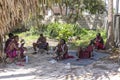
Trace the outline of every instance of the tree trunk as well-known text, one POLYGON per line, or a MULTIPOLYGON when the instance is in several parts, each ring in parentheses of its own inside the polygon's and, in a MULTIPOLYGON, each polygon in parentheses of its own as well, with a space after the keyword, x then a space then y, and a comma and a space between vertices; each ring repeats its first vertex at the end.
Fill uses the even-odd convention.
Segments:
POLYGON ((44 2, 43 0, 42 5, 43 15, 45 15, 45 7, 44 2))
POLYGON ((59 2, 60 13, 62 16, 62 7, 60 3, 59 2))
POLYGON ((108 31, 107 36, 106 49, 113 48, 114 46, 114 40, 113 27, 113 0, 108 0, 108 31))
POLYGON ((3 39, 0 35, 0 58, 2 58, 3 48, 3 39))
POLYGON ((66 0, 65 4, 66 10, 65 14, 67 15, 68 9, 68 0, 66 0))
POLYGON ((114 37, 115 45, 116 47, 120 47, 120 15, 115 15, 114 18, 114 37))

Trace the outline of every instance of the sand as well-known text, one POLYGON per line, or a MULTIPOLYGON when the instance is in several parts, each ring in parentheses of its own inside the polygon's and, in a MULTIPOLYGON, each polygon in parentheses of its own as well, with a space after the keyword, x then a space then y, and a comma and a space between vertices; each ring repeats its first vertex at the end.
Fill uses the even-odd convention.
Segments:
MULTIPOLYGON (((85 66, 83 65, 73 65, 67 66, 69 65, 60 61, 58 61, 58 62, 51 59, 52 55, 49 55, 45 53, 42 54, 40 53, 34 55, 30 53, 34 52, 32 48, 29 48, 26 55, 28 55, 29 59, 29 62, 27 64, 24 62, 21 63, 25 66, 21 66, 14 64, 16 63, 8 64, 7 64, 3 66, 3 64, 0 64, 0 80, 120 80, 120 65, 117 63, 106 60, 100 60, 92 62, 92 63, 85 66)), ((49 46, 53 46, 57 45, 57 41, 56 43, 54 43, 51 41, 48 43, 52 45, 49 46)))
POLYGON ((0 80, 120 80, 120 65, 119 67, 118 63, 113 63, 109 61, 105 60, 99 60, 92 63, 86 66, 76 65, 71 65, 68 67, 67 68, 67 64, 61 62, 51 61, 51 59, 52 55, 49 55, 45 53, 41 54, 39 53, 34 55, 30 53, 34 50, 30 49, 27 55, 29 56, 29 62, 27 64, 24 62, 21 63, 25 65, 24 66, 20 66, 15 64, 15 63, 10 64, 6 64, 3 68, 3 65, 0 69, 0 80))

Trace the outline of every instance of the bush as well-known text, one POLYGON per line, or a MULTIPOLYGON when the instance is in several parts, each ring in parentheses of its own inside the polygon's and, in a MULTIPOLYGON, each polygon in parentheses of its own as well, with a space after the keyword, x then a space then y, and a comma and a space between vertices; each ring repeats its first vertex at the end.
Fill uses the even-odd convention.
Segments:
POLYGON ((76 24, 61 23, 55 22, 56 23, 51 23, 46 26, 46 30, 44 31, 44 35, 45 34, 50 38, 59 39, 63 38, 63 39, 67 40, 71 37, 75 37, 74 36, 82 38, 85 40, 86 38, 88 40, 94 38, 99 31, 105 39, 106 37, 106 35, 104 30, 96 30, 98 31, 94 30, 91 30, 83 28, 81 28, 76 24))
POLYGON ((71 24, 62 24, 60 29, 58 37, 59 39, 62 38, 66 40, 68 40, 68 38, 73 36, 74 32, 74 28, 73 30, 74 26, 71 24))
POLYGON ((101 30, 91 30, 83 28, 80 28, 78 25, 74 24, 62 23, 54 22, 56 23, 51 23, 47 25, 42 25, 38 27, 35 26, 31 27, 29 31, 23 32, 20 36, 25 38, 29 45, 29 40, 31 44, 32 40, 33 41, 37 40, 38 37, 41 32, 46 36, 50 38, 56 39, 60 39, 62 38, 66 40, 67 41, 71 36, 73 40, 70 42, 73 46, 86 46, 88 45, 90 40, 95 38, 97 33, 100 32, 105 42, 106 38, 106 31, 104 30, 99 29, 101 30), (80 41, 79 39, 76 40, 77 37, 80 37, 80 41))
POLYGON ((30 34, 35 35, 39 33, 38 27, 34 26, 33 25, 30 29, 30 34))
POLYGON ((80 27, 78 30, 78 26, 74 25, 75 24, 70 24, 64 23, 64 24, 56 22, 54 23, 52 23, 47 26, 47 30, 46 34, 50 37, 53 38, 57 38, 58 39, 62 38, 66 40, 68 40, 68 38, 79 34, 80 30, 79 31, 80 27))
POLYGON ((56 38, 59 34, 60 27, 59 29, 60 24, 58 23, 49 23, 51 24, 47 25, 47 32, 45 32, 47 36, 48 35, 49 37, 56 38))

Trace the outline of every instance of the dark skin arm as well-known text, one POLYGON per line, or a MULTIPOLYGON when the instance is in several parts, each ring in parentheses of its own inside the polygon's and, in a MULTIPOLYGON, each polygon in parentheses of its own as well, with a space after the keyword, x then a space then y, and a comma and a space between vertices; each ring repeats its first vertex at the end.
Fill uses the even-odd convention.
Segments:
POLYGON ((101 38, 100 43, 104 44, 104 41, 102 37, 101 38))
POLYGON ((17 50, 19 50, 19 47, 17 46, 13 43, 13 48, 17 50))
POLYGON ((19 50, 19 49, 13 42, 11 42, 8 47, 9 47, 10 50, 17 49, 15 50, 19 50))
POLYGON ((39 37, 37 41, 37 44, 41 43, 41 38, 39 37))
POLYGON ((65 45, 64 50, 64 54, 68 52, 68 48, 67 45, 65 45))

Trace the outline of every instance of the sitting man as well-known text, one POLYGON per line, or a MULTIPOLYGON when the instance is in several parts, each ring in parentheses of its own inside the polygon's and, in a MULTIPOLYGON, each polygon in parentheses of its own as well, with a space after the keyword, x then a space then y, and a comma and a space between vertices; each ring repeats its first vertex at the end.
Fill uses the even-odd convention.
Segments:
POLYGON ((78 58, 77 60, 81 59, 82 58, 92 58, 93 46, 93 44, 91 42, 86 48, 78 47, 78 50, 77 54, 78 58))
POLYGON ((92 40, 92 44, 93 43, 95 48, 99 50, 99 49, 103 49, 101 50, 105 49, 104 45, 104 41, 103 38, 102 38, 100 33, 99 32, 96 36, 96 38, 92 40))
POLYGON ((61 39, 59 43, 56 47, 54 51, 54 54, 55 52, 57 56, 55 58, 58 60, 70 58, 73 58, 73 56, 69 56, 68 53, 68 48, 66 43, 64 39, 61 39))
MULTIPOLYGON (((24 56, 25 47, 24 49, 23 45, 24 47, 24 43, 21 43, 20 48, 19 46, 19 42, 18 44, 19 40, 19 37, 18 36, 14 36, 13 41, 10 42, 6 49, 6 53, 12 62, 16 57, 21 58, 24 56)), ((22 40, 22 42, 23 42, 23 41, 22 40)))
POLYGON ((10 33, 8 34, 8 38, 5 43, 4 51, 6 54, 6 50, 10 42, 12 42, 13 38, 14 38, 14 34, 10 33))
POLYGON ((37 41, 36 43, 33 43, 33 47, 36 54, 37 53, 36 48, 43 49, 48 51, 48 46, 50 45, 46 42, 46 38, 42 35, 44 34, 40 34, 40 36, 37 41))

